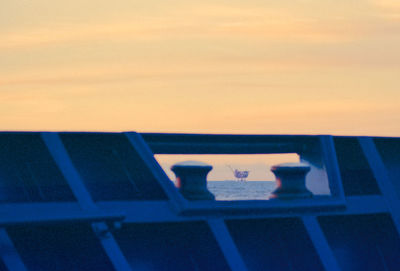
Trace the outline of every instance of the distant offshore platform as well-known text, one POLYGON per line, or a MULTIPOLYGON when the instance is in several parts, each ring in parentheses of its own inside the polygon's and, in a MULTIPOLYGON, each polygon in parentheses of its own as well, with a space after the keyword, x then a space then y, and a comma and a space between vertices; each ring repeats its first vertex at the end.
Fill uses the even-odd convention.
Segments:
POLYGON ((234 175, 237 181, 244 182, 246 182, 250 171, 247 170, 241 171, 237 169, 233 169, 230 165, 226 165, 230 168, 234 175))

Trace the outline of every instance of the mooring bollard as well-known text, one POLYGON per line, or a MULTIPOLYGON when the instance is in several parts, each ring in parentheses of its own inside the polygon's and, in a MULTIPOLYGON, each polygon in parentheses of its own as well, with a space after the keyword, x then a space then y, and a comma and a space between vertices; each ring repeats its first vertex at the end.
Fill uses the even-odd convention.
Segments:
POLYGON ((302 163, 282 163, 284 164, 279 164, 272 167, 271 170, 276 177, 277 188, 272 192, 270 198, 273 199, 288 199, 305 198, 309 198, 314 195, 306 188, 305 182, 305 178, 307 174, 310 170, 310 166, 306 164, 302 163))
POLYGON ((214 200, 215 196, 207 189, 207 176, 213 167, 210 165, 201 162, 195 161, 187 161, 174 164, 170 169, 175 173, 177 182, 177 186, 179 190, 186 199, 191 200, 214 200))

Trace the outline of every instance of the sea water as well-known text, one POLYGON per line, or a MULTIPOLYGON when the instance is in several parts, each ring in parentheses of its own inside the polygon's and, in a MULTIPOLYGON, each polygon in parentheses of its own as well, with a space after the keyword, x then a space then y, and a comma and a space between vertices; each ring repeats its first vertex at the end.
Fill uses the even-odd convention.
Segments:
POLYGON ((226 201, 235 200, 267 200, 271 193, 276 187, 275 181, 208 181, 207 186, 210 192, 214 194, 217 200, 222 200, 226 201))

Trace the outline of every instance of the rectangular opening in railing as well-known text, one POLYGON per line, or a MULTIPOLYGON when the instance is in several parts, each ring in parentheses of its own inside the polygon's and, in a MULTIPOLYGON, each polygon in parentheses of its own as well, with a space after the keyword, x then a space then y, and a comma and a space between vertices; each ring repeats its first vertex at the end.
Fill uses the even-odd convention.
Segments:
POLYGON ((143 138, 150 148, 158 162, 179 191, 189 202, 188 209, 198 209, 207 208, 213 201, 222 208, 242 207, 239 202, 251 200, 265 201, 266 206, 260 202, 259 208, 292 207, 319 207, 317 206, 343 204, 344 197, 333 139, 329 136, 273 136, 251 135, 206 135, 174 134, 142 134, 143 138), (226 201, 237 201, 239 205, 225 205, 226 201))
MULTIPOLYGON (((199 162, 200 167, 207 165, 212 167, 206 176, 206 188, 215 196, 215 200, 229 201, 230 200, 266 200, 274 196, 274 192, 278 188, 277 177, 273 172, 274 168, 276 174, 277 165, 288 165, 309 166, 304 163, 300 164, 300 158, 298 154, 294 153, 286 154, 262 154, 240 155, 156 155, 155 157, 172 182, 174 183, 177 188, 182 190, 182 186, 187 184, 182 183, 182 177, 179 181, 179 165, 183 165, 190 163, 199 162)), ((330 189, 325 181, 326 186, 324 191, 314 191, 315 194, 323 194, 330 189)), ((305 176, 305 184, 307 189, 313 189, 313 187, 307 188, 307 176, 305 176)))

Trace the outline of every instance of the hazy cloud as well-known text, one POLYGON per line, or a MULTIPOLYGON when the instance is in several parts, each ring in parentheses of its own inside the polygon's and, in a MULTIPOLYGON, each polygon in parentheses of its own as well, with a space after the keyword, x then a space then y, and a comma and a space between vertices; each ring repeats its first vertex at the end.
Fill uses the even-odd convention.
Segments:
POLYGON ((0 124, 2 129, 89 130, 123 130, 257 133, 357 133, 394 135, 399 133, 400 99, 398 77, 400 69, 400 38, 399 3, 393 0, 373 1, 342 0, 248 1, 208 0, 200 2, 174 1, 113 1, 70 1, 30 0, 12 1, 0 2, 0 124))

